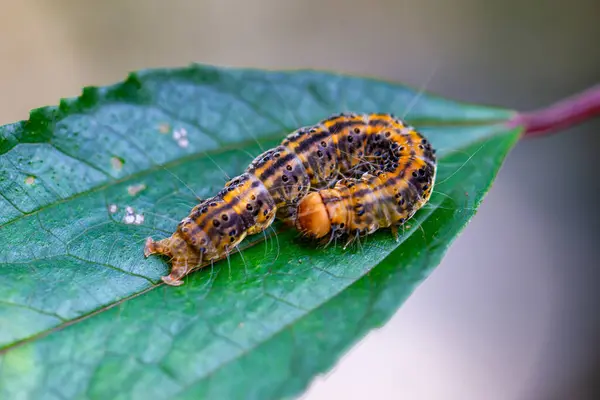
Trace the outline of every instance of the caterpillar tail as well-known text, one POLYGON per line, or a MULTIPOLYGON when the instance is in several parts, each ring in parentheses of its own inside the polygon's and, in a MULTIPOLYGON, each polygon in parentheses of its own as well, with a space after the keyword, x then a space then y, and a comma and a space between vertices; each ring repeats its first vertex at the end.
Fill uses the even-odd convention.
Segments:
POLYGON ((249 235, 258 233, 270 226, 274 220, 277 209, 272 197, 262 183, 253 174, 245 173, 226 183, 224 188, 216 195, 203 201, 192 209, 189 215, 180 222, 172 236, 155 242, 151 237, 145 241, 144 256, 159 255, 169 258, 171 263, 170 274, 161 278, 164 283, 174 286, 183 284, 182 278, 191 272, 202 267, 206 264, 226 257, 249 235))
POLYGON ((198 265, 202 263, 202 253, 195 250, 190 246, 176 233, 172 237, 166 238, 155 242, 150 236, 146 240, 144 250, 144 255, 146 258, 152 255, 162 255, 171 258, 171 270, 169 275, 163 276, 160 279, 165 283, 172 286, 179 286, 184 283, 182 279, 188 274, 198 265))

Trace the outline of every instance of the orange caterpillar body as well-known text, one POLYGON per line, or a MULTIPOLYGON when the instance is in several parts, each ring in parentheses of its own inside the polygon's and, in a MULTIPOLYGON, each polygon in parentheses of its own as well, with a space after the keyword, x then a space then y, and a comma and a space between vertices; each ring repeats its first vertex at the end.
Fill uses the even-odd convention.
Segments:
POLYGON ((217 195, 202 202, 193 208, 188 216, 181 221, 171 237, 158 241, 147 238, 144 255, 157 254, 168 256, 172 262, 171 274, 162 278, 165 283, 172 285, 182 285, 182 278, 204 261, 221 259, 239 244, 246 236, 262 232, 277 218, 298 229, 303 235, 316 239, 330 240, 346 236, 349 243, 361 236, 370 234, 381 228, 391 228, 395 235, 398 228, 430 199, 437 169, 435 151, 424 137, 411 127, 389 114, 373 114, 365 115, 345 113, 333 116, 313 126, 301 128, 292 133, 277 147, 263 153, 252 162, 243 174, 230 180, 217 195))

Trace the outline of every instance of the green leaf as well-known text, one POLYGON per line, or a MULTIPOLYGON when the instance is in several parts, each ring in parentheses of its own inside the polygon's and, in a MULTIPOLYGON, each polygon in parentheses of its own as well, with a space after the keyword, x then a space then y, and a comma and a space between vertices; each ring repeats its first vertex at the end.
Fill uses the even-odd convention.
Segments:
POLYGON ((371 329, 385 323, 417 285, 437 266, 449 245, 473 215, 509 151, 518 139, 521 130, 507 130, 504 122, 514 114, 510 111, 454 102, 389 82, 311 71, 274 72, 195 66, 183 69, 145 71, 130 75, 126 82, 105 88, 86 88, 78 99, 63 100, 59 107, 34 110, 29 120, 0 128, 0 398, 115 399, 281 398, 300 394, 314 376, 331 368, 343 352, 371 329), (208 197, 221 188, 227 176, 240 174, 252 158, 300 126, 309 125, 339 111, 409 113, 406 119, 424 133, 439 152, 439 172, 432 200, 409 221, 398 244, 387 230, 375 233, 354 250, 318 249, 287 229, 251 238, 252 247, 187 277, 186 284, 178 288, 156 285, 169 267, 160 257, 143 258, 144 239, 167 237, 200 197, 208 197), (127 224, 127 207, 145 218, 142 224, 127 224), (173 139, 173 132, 187 131, 188 146, 173 139))

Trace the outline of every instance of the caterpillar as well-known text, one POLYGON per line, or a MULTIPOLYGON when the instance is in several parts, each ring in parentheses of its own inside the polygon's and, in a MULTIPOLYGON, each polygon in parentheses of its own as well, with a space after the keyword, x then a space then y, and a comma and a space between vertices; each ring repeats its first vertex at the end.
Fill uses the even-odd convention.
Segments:
POLYGON ((324 241, 347 237, 346 246, 358 238, 382 228, 390 228, 396 237, 400 226, 428 201, 431 195, 437 170, 435 151, 425 137, 413 128, 390 114, 369 114, 341 113, 330 117, 314 125, 300 128, 288 135, 279 146, 264 152, 254 159, 242 174, 228 181, 215 196, 200 202, 178 225, 171 237, 156 241, 147 237, 144 250, 145 257, 155 254, 169 257, 172 264, 170 274, 161 278, 166 284, 177 286, 183 284, 182 278, 204 261, 211 261, 223 258, 247 236, 259 233, 268 228, 276 218, 296 229, 308 238, 324 241))

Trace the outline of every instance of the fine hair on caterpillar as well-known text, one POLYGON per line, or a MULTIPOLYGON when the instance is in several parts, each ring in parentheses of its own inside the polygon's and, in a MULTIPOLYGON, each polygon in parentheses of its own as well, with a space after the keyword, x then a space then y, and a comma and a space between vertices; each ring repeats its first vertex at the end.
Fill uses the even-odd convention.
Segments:
POLYGON ((429 200, 433 189, 437 168, 435 153, 427 139, 413 128, 391 114, 365 114, 343 113, 328 118, 312 126, 300 128, 288 135, 279 146, 264 152, 253 160, 242 174, 229 180, 217 194, 192 208, 188 216, 180 222, 171 237, 158 241, 148 238, 144 250, 145 256, 157 254, 169 257, 172 264, 171 273, 161 279, 171 285, 183 284, 182 278, 203 262, 209 262, 225 257, 248 236, 263 232, 277 219, 309 238, 328 242, 346 237, 346 246, 359 238, 383 228, 391 228, 393 234, 429 200))

